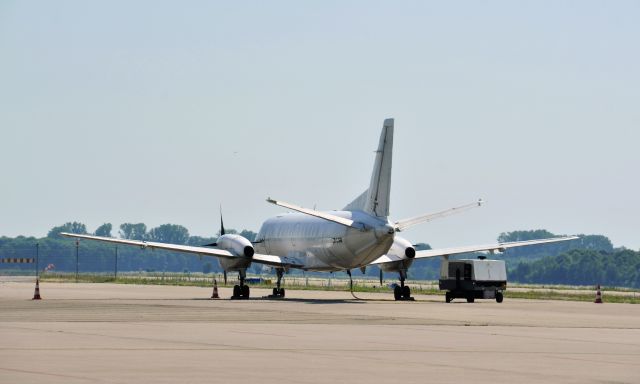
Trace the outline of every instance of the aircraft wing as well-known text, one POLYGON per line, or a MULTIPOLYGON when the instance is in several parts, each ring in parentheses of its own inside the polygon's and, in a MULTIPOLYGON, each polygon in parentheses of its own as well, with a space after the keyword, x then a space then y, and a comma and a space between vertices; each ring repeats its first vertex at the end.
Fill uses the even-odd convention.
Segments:
POLYGON ((524 241, 508 242, 483 245, 466 246, 426 250, 416 252, 415 259, 442 256, 447 256, 475 252, 483 252, 487 251, 492 252, 496 251, 500 252, 504 252, 506 249, 534 245, 545 244, 578 239, 578 236, 566 236, 564 237, 550 238, 524 241))
MULTIPOLYGON (((477 245, 456 247, 436 249, 426 250, 416 252, 415 259, 436 257, 441 256, 448 256, 467 253, 478 252, 493 252, 495 251, 502 252, 507 249, 526 246, 552 243, 578 239, 578 236, 564 236, 566 237, 561 237, 542 239, 524 241, 508 242, 483 245, 477 245)), ((401 256, 389 254, 391 255, 384 255, 374 261, 369 265, 383 264, 407 259, 404 255, 401 256)))
MULTIPOLYGON (((226 250, 217 248, 174 244, 135 240, 121 239, 97 236, 68 233, 61 233, 62 236, 68 237, 126 245, 137 246, 144 249, 148 248, 153 249, 160 249, 178 252, 189 253, 204 256, 209 256, 233 259, 238 258, 243 258, 246 256, 238 256, 226 250)), ((276 267, 291 268, 300 268, 304 267, 290 258, 273 255, 259 254, 255 253, 251 259, 254 263, 255 262, 276 267)))

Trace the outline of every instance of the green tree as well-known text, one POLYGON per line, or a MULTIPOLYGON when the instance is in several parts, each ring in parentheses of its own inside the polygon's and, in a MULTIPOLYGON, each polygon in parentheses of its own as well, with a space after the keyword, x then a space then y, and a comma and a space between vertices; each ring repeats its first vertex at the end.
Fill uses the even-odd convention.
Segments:
POLYGON ((240 232, 240 235, 244 237, 250 241, 254 241, 257 235, 257 233, 250 230, 247 230, 245 229, 240 232))
POLYGON ((75 222, 68 222, 60 226, 55 227, 51 229, 48 233, 47 237, 52 238, 60 238, 60 233, 63 232, 79 234, 85 234, 87 233, 85 225, 81 223, 73 221, 75 222))
POLYGON ((555 237, 556 235, 546 230, 542 229, 536 230, 520 230, 509 232, 505 232, 501 233, 498 237, 498 242, 506 242, 523 241, 555 237))
POLYGON ((104 224, 100 226, 96 229, 95 234, 96 236, 111 237, 112 224, 110 223, 104 223, 104 224))
POLYGON ((189 234, 188 229, 180 225, 170 224, 164 224, 157 227, 151 229, 146 237, 150 240, 160 242, 178 244, 186 244, 189 239, 189 234))
POLYGON ((216 241, 217 239, 218 238, 212 237, 191 236, 190 236, 188 241, 187 244, 189 245, 198 246, 202 246, 217 242, 216 241))
POLYGON ((413 247, 417 250, 415 251, 428 250, 432 249, 432 248, 429 244, 425 243, 417 243, 413 245, 415 246, 413 247))
MULTIPOLYGON (((238 234, 238 231, 232 228, 225 228, 225 234, 238 234)), ((216 233, 216 237, 220 236, 220 231, 219 229, 216 233)))
MULTIPOLYGON (((613 246, 611 242, 607 237, 600 235, 588 235, 580 234, 578 239, 569 241, 547 244, 508 249, 502 255, 496 257, 507 259, 512 263, 523 261, 530 261, 542 258, 548 256, 556 256, 573 249, 590 249, 598 251, 613 252, 613 246)), ((522 241, 540 239, 559 236, 543 229, 536 230, 505 232, 500 234, 498 241, 503 242, 522 241)))
POLYGON ((606 236, 600 235, 579 235, 582 237, 574 243, 579 248, 589 249, 608 252, 613 252, 614 248, 610 240, 606 236))
POLYGON ((135 224, 131 223, 124 223, 120 225, 120 229, 119 233, 121 237, 125 239, 140 240, 145 240, 147 233, 146 234, 147 228, 144 223, 139 223, 135 224))

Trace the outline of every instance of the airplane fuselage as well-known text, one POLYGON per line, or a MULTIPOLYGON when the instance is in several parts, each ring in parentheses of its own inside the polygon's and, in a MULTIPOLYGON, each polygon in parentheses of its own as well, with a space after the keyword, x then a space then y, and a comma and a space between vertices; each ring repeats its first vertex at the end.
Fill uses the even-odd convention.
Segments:
POLYGON ((255 247, 257 252, 285 257, 296 260, 308 270, 321 271, 334 271, 357 268, 368 264, 387 252, 393 243, 395 234, 392 227, 385 218, 376 217, 360 211, 330 211, 331 214, 353 220, 362 225, 364 229, 351 228, 319 218, 299 213, 282 214, 271 218, 264 222, 257 236, 255 247))

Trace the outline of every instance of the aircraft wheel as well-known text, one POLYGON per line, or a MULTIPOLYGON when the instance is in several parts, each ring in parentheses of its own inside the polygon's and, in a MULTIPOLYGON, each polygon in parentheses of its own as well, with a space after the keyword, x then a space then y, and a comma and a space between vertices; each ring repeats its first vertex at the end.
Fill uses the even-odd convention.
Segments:
POLYGON ((234 285, 233 290, 233 297, 236 298, 241 296, 241 290, 239 285, 234 285))
POLYGON ((250 289, 248 285, 244 285, 243 287, 242 285, 242 295, 243 297, 248 299, 250 295, 250 289))
POLYGON ((403 287, 402 288, 402 296, 407 299, 411 297, 411 292, 409 286, 405 286, 403 287))
POLYGON ((497 303, 502 303, 504 298, 502 292, 496 292, 495 298, 497 303))
POLYGON ((279 293, 277 288, 273 288, 272 293, 273 296, 278 296, 278 292, 279 293))
POLYGON ((394 296, 395 300, 400 300, 402 297, 402 290, 400 286, 395 286, 394 291, 394 296))
POLYGON ((450 292, 446 292, 445 297, 446 303, 450 303, 452 300, 451 294, 450 292))
POLYGON ((285 296, 285 290, 286 289, 282 288, 280 290, 280 295, 283 299, 285 296))
POLYGON ((470 303, 474 303, 475 299, 474 297, 467 297, 467 302, 470 303))

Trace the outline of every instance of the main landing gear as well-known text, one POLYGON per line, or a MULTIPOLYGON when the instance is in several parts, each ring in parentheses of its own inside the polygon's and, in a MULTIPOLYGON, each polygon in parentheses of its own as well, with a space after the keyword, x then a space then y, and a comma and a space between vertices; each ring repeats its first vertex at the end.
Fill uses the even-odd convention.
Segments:
POLYGON ((277 278, 276 288, 273 288, 273 293, 267 297, 272 298, 284 298, 285 296, 285 289, 281 287, 281 281, 283 277, 284 271, 285 270, 281 268, 277 268, 276 270, 277 278))
POLYGON ((240 285, 234 285, 233 290, 233 296, 230 298, 234 300, 239 299, 249 299, 250 295, 250 290, 249 286, 245 284, 246 270, 240 270, 239 275, 240 285))
POLYGON ((400 273, 400 286, 395 285, 394 292, 394 296, 395 300, 400 301, 414 301, 415 299, 411 296, 411 292, 409 287, 404 285, 407 275, 407 270, 400 270, 399 275, 400 273))

